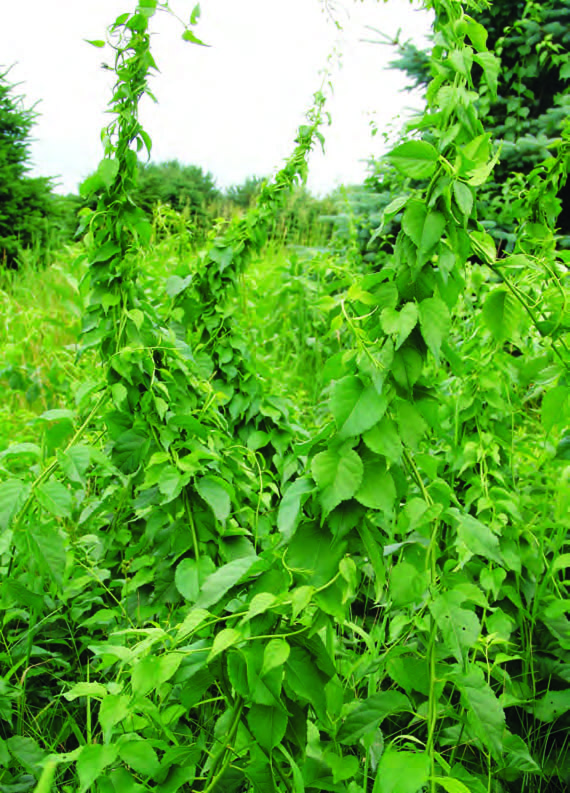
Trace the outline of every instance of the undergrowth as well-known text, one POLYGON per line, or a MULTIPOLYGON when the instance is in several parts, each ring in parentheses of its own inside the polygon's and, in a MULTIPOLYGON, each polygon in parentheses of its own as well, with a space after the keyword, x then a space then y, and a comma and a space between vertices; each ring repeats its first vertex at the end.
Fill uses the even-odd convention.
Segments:
MULTIPOLYGON (((85 254, 41 274, 18 274, 3 285, 3 373, 15 414, 3 413, 0 498, 0 791, 131 791, 344 791, 348 793, 558 793, 569 782, 570 634, 567 613, 569 504, 568 257, 556 247, 557 194, 567 175, 570 129, 564 126, 550 158, 527 177, 512 208, 517 226, 514 251, 501 258, 477 211, 477 190, 489 178, 498 155, 478 116, 479 96, 494 93, 499 62, 486 48, 486 32, 467 12, 479 3, 435 0, 436 34, 427 109, 388 157, 403 177, 401 192, 385 207, 376 239, 395 216, 402 218, 398 237, 386 239, 374 258, 361 253, 354 231, 329 251, 267 248, 274 221, 295 184, 306 178, 306 161, 324 122, 325 88, 318 92, 291 156, 248 212, 220 225, 198 252, 189 245, 184 228, 160 236, 131 200, 139 152, 152 147, 137 114, 154 68, 148 24, 165 3, 142 0, 134 12, 119 16, 108 32, 117 80, 109 106, 114 118, 104 135, 105 157, 83 191, 94 195, 93 209, 84 214, 85 254), (39 384, 29 396, 24 375, 39 384)), ((196 6, 183 37, 195 43, 196 6)))

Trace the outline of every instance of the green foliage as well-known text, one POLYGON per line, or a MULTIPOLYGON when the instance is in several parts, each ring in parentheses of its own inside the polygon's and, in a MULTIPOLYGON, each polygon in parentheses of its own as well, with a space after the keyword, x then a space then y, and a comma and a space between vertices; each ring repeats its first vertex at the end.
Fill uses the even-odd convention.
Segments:
MULTIPOLYGON (((137 151, 151 148, 136 112, 153 68, 148 25, 161 2, 141 0, 134 13, 121 15, 110 29, 116 76, 104 160, 85 188, 93 191, 94 209, 83 214, 87 253, 81 354, 91 363, 72 400, 41 413, 34 436, 8 447, 0 457, 0 521, 1 621, 0 746, 1 784, 9 790, 184 791, 319 791, 377 793, 563 791, 569 778, 567 584, 569 527, 567 254, 557 246, 553 202, 568 174, 570 127, 565 126, 554 155, 528 173, 516 207, 516 242, 511 255, 499 259, 476 202, 496 162, 470 76, 481 55, 492 85, 495 62, 478 27, 457 0, 433 0, 437 27, 426 110, 387 159, 398 172, 398 192, 386 203, 373 266, 360 252, 357 228, 348 223, 346 245, 318 254, 277 257, 270 273, 282 273, 276 299, 261 309, 250 307, 261 290, 247 283, 247 266, 262 267, 259 257, 293 187, 306 176, 308 154, 320 135, 325 97, 319 91, 290 158, 247 212, 215 230, 198 253, 173 254, 166 277, 149 271, 150 221, 135 203, 137 151), (315 342, 302 348, 303 365, 287 371, 288 340, 275 339, 283 315, 271 317, 281 298, 315 342), (252 357, 247 341, 264 337, 243 315, 254 311, 266 324, 274 349, 252 357), (303 403, 316 401, 306 427, 291 395, 304 379, 303 403), (259 372, 258 360, 277 364, 259 372)), ((185 40, 200 43, 188 27, 185 40)))
POLYGON ((0 267, 14 267, 22 257, 22 252, 25 248, 36 247, 38 259, 43 259, 53 231, 47 226, 53 215, 62 212, 62 203, 52 196, 50 179, 39 177, 33 178, 27 175, 30 165, 30 135, 35 116, 33 111, 25 109, 22 99, 14 95, 15 87, 8 82, 8 72, 0 73, 0 267))

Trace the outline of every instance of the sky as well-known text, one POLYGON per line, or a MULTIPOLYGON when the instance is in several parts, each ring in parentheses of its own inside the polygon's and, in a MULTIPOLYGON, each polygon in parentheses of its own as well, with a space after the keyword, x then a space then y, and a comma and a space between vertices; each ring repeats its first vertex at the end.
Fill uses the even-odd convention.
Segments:
MULTIPOLYGON (((418 2, 365 0, 201 0, 201 19, 193 30, 209 47, 199 47, 181 40, 183 29, 177 20, 161 12, 151 21, 153 55, 160 70, 150 84, 159 104, 146 101, 141 110, 141 121, 153 140, 152 160, 158 162, 174 159, 186 164, 195 164, 212 173, 219 188, 243 182, 248 176, 265 176, 274 172, 293 149, 296 131, 322 82, 322 74, 331 51, 343 53, 331 59, 333 94, 327 105, 333 122, 325 131, 325 154, 314 152, 310 165, 309 190, 321 195, 341 184, 360 183, 365 176, 368 157, 382 155, 387 149, 384 133, 394 134, 410 114, 422 106, 420 95, 405 92, 406 75, 386 68, 394 53, 388 46, 363 40, 397 35, 425 46, 431 20, 418 2), (371 123, 378 127, 378 135, 371 137, 371 123), (340 33, 331 16, 343 25, 340 33)), ((0 67, 11 67, 10 82, 19 83, 18 92, 40 114, 33 129, 32 174, 53 177, 59 193, 77 192, 79 183, 95 169, 102 156, 100 131, 110 119, 105 113, 113 76, 100 65, 111 58, 109 50, 91 47, 85 39, 104 39, 106 27, 121 13, 135 9, 135 0, 20 0, 4 4, 0 14, 0 67)), ((171 0, 171 7, 181 18, 188 19, 196 0, 171 0)))

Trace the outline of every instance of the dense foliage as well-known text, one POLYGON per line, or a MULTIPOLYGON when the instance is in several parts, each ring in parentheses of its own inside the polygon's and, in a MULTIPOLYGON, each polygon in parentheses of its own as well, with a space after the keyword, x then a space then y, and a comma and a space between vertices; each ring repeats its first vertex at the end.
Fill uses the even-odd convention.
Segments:
MULTIPOLYGON (((480 203, 498 160, 481 110, 496 97, 499 63, 488 47, 476 0, 428 0, 436 18, 426 109, 386 158, 393 191, 369 220, 376 247, 366 249, 347 202, 342 245, 268 259, 265 245, 295 185, 306 177, 309 150, 320 140, 326 97, 319 91, 289 159, 248 210, 216 228, 197 253, 184 244, 185 229, 154 242, 150 218, 136 203, 137 152, 151 148, 137 111, 153 70, 149 25, 160 2, 141 0, 134 13, 122 14, 109 29, 117 79, 110 105, 113 119, 104 136, 106 155, 88 184, 94 206, 82 215, 86 253, 60 272, 74 296, 58 281, 57 289, 81 316, 82 336, 74 380, 48 392, 35 420, 20 422, 21 442, 6 444, 0 456, 0 639, 0 784, 2 791, 134 791, 406 793, 563 793, 570 780, 570 627, 567 595, 570 527, 568 254, 558 245, 557 220, 570 157, 570 124, 562 125, 548 155, 519 179, 508 250, 499 253, 480 203)), ((32 348, 15 306, 27 284, 23 278, 5 285, 5 311, 20 351, 32 348)), ((196 44, 197 5, 182 37, 196 44)))
POLYGON ((32 178, 27 175, 30 159, 29 147, 31 130, 34 120, 34 113, 24 108, 21 99, 14 94, 14 87, 8 82, 8 75, 5 71, 0 77, 0 266, 12 266, 23 248, 35 245, 39 249, 44 249, 48 236, 48 222, 51 210, 51 189, 50 180, 42 177, 32 178))

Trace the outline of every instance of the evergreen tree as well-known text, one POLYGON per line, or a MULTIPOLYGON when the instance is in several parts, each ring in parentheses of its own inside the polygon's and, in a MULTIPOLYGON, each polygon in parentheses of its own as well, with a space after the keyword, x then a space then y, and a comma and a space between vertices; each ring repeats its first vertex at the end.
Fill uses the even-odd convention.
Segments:
POLYGON ((43 248, 48 236, 48 223, 52 200, 50 179, 44 178, 32 178, 27 175, 30 165, 30 154, 29 150, 30 132, 34 122, 35 114, 24 107, 21 98, 14 95, 14 86, 7 80, 7 71, 0 74, 0 266, 16 266, 19 253, 23 248, 33 245, 43 248))

